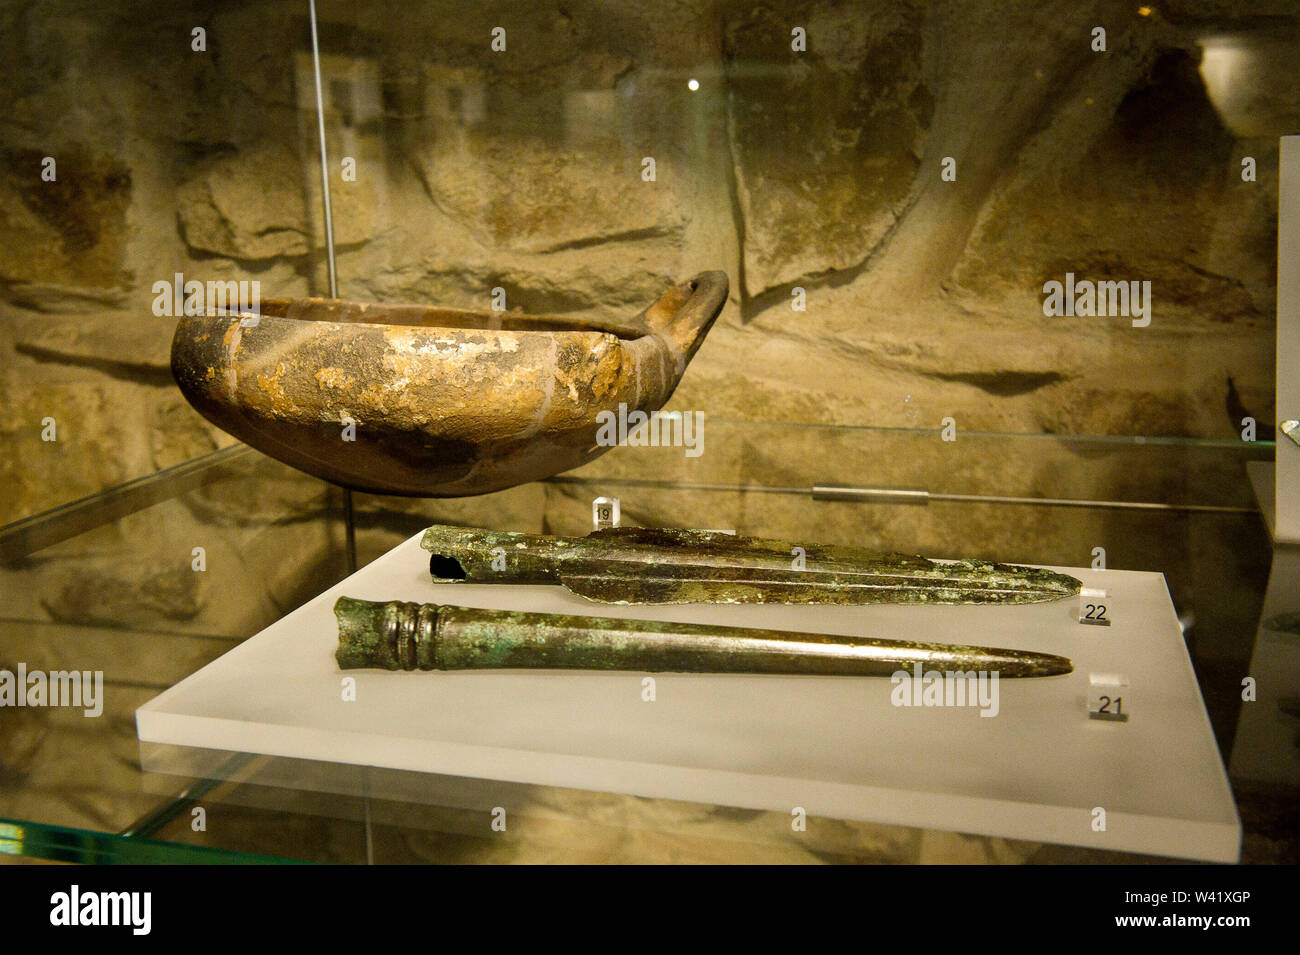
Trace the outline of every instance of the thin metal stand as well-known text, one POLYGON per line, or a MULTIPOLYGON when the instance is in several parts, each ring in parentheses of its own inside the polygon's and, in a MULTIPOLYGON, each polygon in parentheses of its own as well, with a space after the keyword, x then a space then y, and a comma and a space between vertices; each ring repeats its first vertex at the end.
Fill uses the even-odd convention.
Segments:
MULTIPOLYGON (((315 0, 308 0, 310 17, 321 178, 329 292, 331 300, 339 297, 332 219, 332 206, 329 182, 327 150, 320 62, 317 18, 315 0)), ((349 488, 343 488, 343 501, 347 565, 348 574, 355 573, 357 568, 353 495, 349 488)), ((368 795, 364 799, 367 864, 373 864, 373 846, 370 816, 370 801, 368 795)))
MULTIPOLYGON (((309 0, 309 13, 310 19, 318 136, 329 293, 330 298, 338 299, 338 281, 332 221, 332 204, 328 171, 328 157, 324 114, 317 19, 315 0, 309 0)), ((357 571, 354 514, 352 491, 343 487, 343 501, 348 573, 357 571)))
POLYGON ((328 172, 328 164, 322 90, 316 9, 314 0, 309 0, 309 9, 311 29, 316 104, 324 217, 324 229, 326 241, 328 278, 331 299, 338 299, 338 289, 332 221, 332 208, 328 172))
POLYGON ((355 532, 353 497, 352 490, 343 487, 343 500, 347 562, 348 574, 355 573, 358 568, 357 563, 355 532))

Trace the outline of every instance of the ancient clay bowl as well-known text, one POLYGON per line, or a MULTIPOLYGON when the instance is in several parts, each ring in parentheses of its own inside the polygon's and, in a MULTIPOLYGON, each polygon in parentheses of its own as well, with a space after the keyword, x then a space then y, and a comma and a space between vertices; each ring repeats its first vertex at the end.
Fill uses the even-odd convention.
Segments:
POLYGON ((361 304, 329 299, 263 299, 257 316, 241 307, 222 314, 185 317, 178 322, 170 354, 173 374, 186 399, 208 420, 254 447, 301 470, 346 487, 380 493, 422 496, 466 496, 496 491, 578 467, 609 449, 596 443, 600 411, 655 411, 666 402, 728 297, 726 274, 714 271, 672 287, 635 319, 602 323, 556 317, 407 305, 361 304))

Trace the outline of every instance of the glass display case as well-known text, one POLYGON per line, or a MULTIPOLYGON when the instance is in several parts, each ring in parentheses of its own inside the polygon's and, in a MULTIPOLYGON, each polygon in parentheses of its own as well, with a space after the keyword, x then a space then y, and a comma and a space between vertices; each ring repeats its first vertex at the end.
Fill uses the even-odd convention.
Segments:
MULTIPOLYGON (((1280 429, 1297 357, 1279 346, 1278 261, 1279 137, 1300 131, 1294 63, 1300 19, 1291 5, 1171 4, 1099 11, 1074 4, 730 3, 351 4, 298 0, 253 5, 149 4, 146 16, 59 2, 5 8, 0 228, 0 443, 0 672, 84 674, 80 706, 0 704, 0 858, 90 862, 1115 862, 1165 857, 1233 860, 1198 850, 1141 855, 1076 838, 1022 838, 939 805, 924 826, 872 807, 795 816, 779 798, 725 799, 720 790, 564 784, 570 777, 508 768, 488 776, 206 743, 161 746, 138 731, 137 711, 397 549, 431 523, 565 536, 589 532, 594 498, 618 498, 623 525, 706 529, 929 556, 1163 575, 1194 697, 1239 825, 1241 862, 1296 862, 1296 796, 1294 551, 1274 541, 1275 469, 1295 449, 1280 429), (631 343, 627 325, 674 284, 716 270, 729 280, 722 311, 677 367, 663 411, 693 416, 693 440, 611 447, 481 496, 407 497, 347 489, 285 463, 292 455, 236 442, 173 376, 182 319, 213 313, 212 291, 250 301, 340 299, 377 311, 396 302, 483 312, 505 329, 545 315, 631 343)), ((515 404, 540 422, 583 384, 555 364, 540 397, 484 357, 429 398, 406 364, 338 349, 257 361, 212 388, 279 436, 303 406, 291 373, 331 398, 329 426, 373 428, 367 388, 432 404, 515 404)), ((1134 781, 1155 772, 1136 760, 1113 771, 1134 781)))
MULTIPOLYGON (((339 490, 243 447, 234 446, 8 527, 0 540, 6 561, 4 642, 8 668, 99 670, 105 680, 100 717, 63 709, 11 710, 6 722, 5 844, 9 852, 67 861, 255 859, 326 861, 1112 861, 1133 856, 1099 850, 842 819, 814 819, 806 833, 793 833, 785 813, 497 781, 375 770, 366 796, 347 768, 249 753, 203 753, 205 760, 149 752, 137 739, 135 709, 347 575, 348 519, 339 490), (505 839, 490 829, 491 810, 505 803, 516 821, 505 839), (208 777, 185 775, 196 764, 208 777)), ((912 462, 915 471, 891 470, 887 487, 917 487, 930 471, 919 449, 940 439, 928 430, 795 427, 718 420, 704 468, 687 473, 667 448, 657 469, 628 469, 615 451, 580 472, 472 500, 421 501, 358 494, 351 514, 358 563, 365 566, 429 523, 456 520, 520 531, 578 533, 591 524, 591 498, 617 495, 626 521, 667 520, 761 535, 812 533, 825 540, 883 540, 909 551, 1081 565, 1101 546, 1112 566, 1165 571, 1218 742, 1227 755, 1242 707, 1241 676, 1248 672, 1272 550, 1261 515, 1240 473, 1270 456, 1268 444, 965 434, 950 449, 952 467, 926 504, 821 499, 851 476, 872 476, 871 460, 912 462), (1103 472, 1166 474, 1171 492, 1154 499, 1076 497, 1086 486, 1036 481, 1034 471, 1072 460, 1103 472), (830 456, 796 457, 779 472, 768 462, 751 463, 752 448, 796 441, 834 450, 830 456), (1005 462, 1007 483, 985 484, 980 461, 1005 462)), ((1275 818, 1287 803, 1264 781, 1236 780, 1247 862, 1285 859, 1289 844, 1275 818)))

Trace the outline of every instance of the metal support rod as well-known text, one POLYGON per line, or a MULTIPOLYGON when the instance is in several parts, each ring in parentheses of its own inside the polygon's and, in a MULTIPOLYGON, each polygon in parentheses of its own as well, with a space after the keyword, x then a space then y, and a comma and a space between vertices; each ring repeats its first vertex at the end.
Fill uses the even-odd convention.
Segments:
POLYGON ((1257 507, 1055 498, 1019 496, 937 493, 918 488, 883 487, 879 488, 827 485, 804 487, 749 484, 699 483, 604 477, 574 477, 561 475, 544 479, 544 483, 606 487, 613 486, 653 488, 658 490, 809 495, 814 501, 835 502, 884 503, 922 505, 932 502, 945 502, 1174 512, 1251 514, 1259 512, 1257 507))
MULTIPOLYGON (((317 20, 315 0, 309 0, 309 12, 310 18, 321 179, 329 293, 331 299, 339 298, 337 270, 332 222, 332 205, 329 181, 329 172, 323 100, 317 20)), ((357 568, 352 490, 343 487, 343 496, 347 563, 348 573, 354 573, 357 568)))
POLYGON ((921 488, 861 487, 834 485, 815 485, 812 489, 813 500, 926 504, 933 501, 946 502, 1134 510, 1229 513, 1254 513, 1255 508, 1216 505, 1168 504, 1160 502, 1146 502, 1053 498, 1030 496, 986 495, 931 492, 921 488))
POLYGON ((932 496, 927 490, 918 488, 898 488, 892 487, 868 488, 838 485, 814 485, 811 492, 814 501, 850 501, 854 502, 871 501, 882 503, 917 504, 927 504, 932 496))
POLYGON ((316 9, 314 0, 309 0, 309 9, 311 30, 318 132, 319 137, 320 164, 324 217, 324 229, 326 241, 328 278, 331 299, 338 299, 338 288, 332 222, 332 207, 329 183, 326 139, 316 9))
POLYGON ((357 559, 353 499, 352 490, 343 487, 343 498, 346 550, 348 574, 355 573, 357 569, 357 559))

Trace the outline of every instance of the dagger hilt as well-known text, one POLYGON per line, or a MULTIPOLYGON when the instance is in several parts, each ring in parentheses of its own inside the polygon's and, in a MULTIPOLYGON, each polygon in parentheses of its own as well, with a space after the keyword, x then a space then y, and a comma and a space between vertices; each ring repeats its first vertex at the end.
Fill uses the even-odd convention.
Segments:
POLYGON ((441 608, 438 604, 395 601, 378 603, 340 596, 334 607, 339 627, 339 645, 335 656, 342 669, 377 668, 392 670, 432 669, 434 665, 438 615, 441 608))

